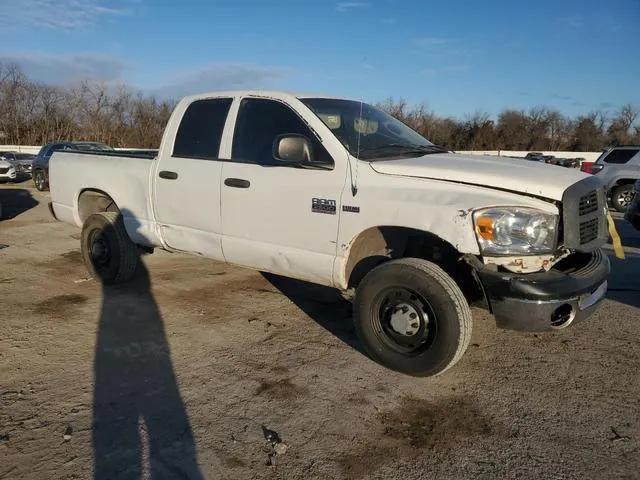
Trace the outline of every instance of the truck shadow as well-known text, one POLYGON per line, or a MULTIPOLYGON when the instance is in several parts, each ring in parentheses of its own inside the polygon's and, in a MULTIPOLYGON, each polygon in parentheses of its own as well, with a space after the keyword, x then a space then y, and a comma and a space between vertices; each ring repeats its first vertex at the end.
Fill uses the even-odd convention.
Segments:
POLYGON ((338 290, 269 273, 262 272, 262 276, 273 286, 278 290, 314 321, 348 345, 366 356, 353 327, 352 318, 352 303, 344 298, 338 290))
MULTIPOLYGON (((623 219, 615 219, 616 228, 621 238, 622 243, 624 247, 640 248, 640 230, 635 229, 631 223, 623 219)), ((611 239, 609 239, 609 243, 612 244, 611 239)))
POLYGON ((609 255, 611 263, 611 273, 607 297, 608 298, 616 301, 636 308, 640 308, 640 253, 625 253, 625 259, 617 259, 611 251, 609 255))
POLYGON ((135 279, 125 284, 112 286, 102 285, 102 303, 95 351, 92 435, 94 458, 94 479, 143 478, 143 443, 148 454, 148 470, 151 478, 203 478, 197 464, 195 442, 185 406, 180 394, 172 364, 170 351, 161 314, 151 290, 149 274, 141 258, 135 279))
MULTIPOLYGON (((617 259, 611 250, 607 252, 611 262, 611 275, 609 283, 609 290, 607 294, 607 298, 640 309, 640 252, 629 251, 640 248, 640 231, 636 229, 627 221, 617 217, 615 220, 617 230, 621 238, 622 244, 625 250, 625 259, 617 259)), ((609 244, 613 243, 610 238, 609 244)))
POLYGON ((20 188, 0 188, 0 221, 12 219, 33 208, 40 203, 34 198, 29 190, 20 188))

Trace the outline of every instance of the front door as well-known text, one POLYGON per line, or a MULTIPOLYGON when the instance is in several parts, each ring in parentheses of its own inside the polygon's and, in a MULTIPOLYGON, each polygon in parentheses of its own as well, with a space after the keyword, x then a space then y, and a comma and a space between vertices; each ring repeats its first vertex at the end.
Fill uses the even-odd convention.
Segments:
POLYGON ((287 105, 277 100, 258 98, 244 98, 240 102, 229 160, 222 165, 221 203, 222 207, 222 243, 225 261, 282 275, 290 275, 323 284, 331 284, 339 219, 340 196, 345 182, 346 162, 333 159, 304 121, 287 105), (306 169, 282 165, 273 158, 273 143, 278 135, 295 133, 307 136, 312 141, 314 158, 322 158, 334 163, 332 169, 306 169))
POLYGON ((233 102, 233 98, 210 98, 194 101, 187 106, 175 136, 174 145, 162 145, 154 186, 155 216, 165 242, 171 249, 197 253, 218 260, 223 260, 221 243, 220 186, 222 163, 219 159, 221 141, 230 108, 233 102))

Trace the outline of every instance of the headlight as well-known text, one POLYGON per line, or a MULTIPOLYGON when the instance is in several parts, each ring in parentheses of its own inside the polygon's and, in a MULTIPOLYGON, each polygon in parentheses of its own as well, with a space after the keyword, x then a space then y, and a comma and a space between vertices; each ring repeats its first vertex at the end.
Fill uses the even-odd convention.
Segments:
POLYGON ((554 252, 556 245, 559 215, 550 214, 536 209, 524 207, 503 207, 501 208, 490 208, 476 211, 473 216, 476 235, 482 254, 506 255, 513 254, 537 254, 554 252))

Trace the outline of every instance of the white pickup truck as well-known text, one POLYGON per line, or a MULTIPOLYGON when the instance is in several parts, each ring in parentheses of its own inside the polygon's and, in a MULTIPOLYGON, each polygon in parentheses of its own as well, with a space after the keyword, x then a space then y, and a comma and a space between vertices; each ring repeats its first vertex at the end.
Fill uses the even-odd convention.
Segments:
POLYGON ((81 248, 89 272, 104 284, 128 281, 134 274, 141 249, 150 252, 155 248, 198 255, 228 263, 354 292, 354 327, 368 355, 388 368, 414 376, 440 375, 464 355, 472 333, 471 305, 477 300, 493 314, 498 328, 533 331, 561 329, 589 316, 605 296, 611 263, 600 248, 609 238, 604 186, 594 175, 520 159, 459 155, 438 147, 393 117, 368 104, 348 99, 277 92, 231 91, 183 97, 170 118, 157 156, 112 153, 56 152, 50 162, 51 213, 59 220, 82 227, 81 248))

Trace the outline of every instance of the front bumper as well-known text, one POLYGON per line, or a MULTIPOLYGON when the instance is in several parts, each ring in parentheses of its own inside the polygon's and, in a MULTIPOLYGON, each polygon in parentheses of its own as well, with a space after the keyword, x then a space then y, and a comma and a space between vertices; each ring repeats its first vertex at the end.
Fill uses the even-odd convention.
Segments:
POLYGON ((576 253, 558 263, 547 272, 528 274, 520 274, 501 272, 487 268, 477 270, 491 313, 495 316, 497 328, 522 331, 544 331, 564 328, 584 320, 594 312, 606 294, 611 267, 609 258, 599 249, 591 254, 576 253))
POLYGON ((15 180, 17 178, 17 174, 15 169, 10 169, 3 173, 0 173, 0 180, 3 181, 15 180))

